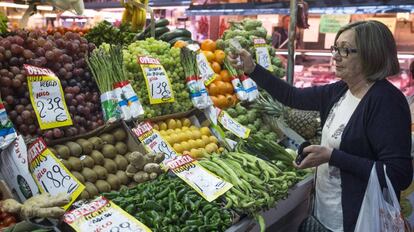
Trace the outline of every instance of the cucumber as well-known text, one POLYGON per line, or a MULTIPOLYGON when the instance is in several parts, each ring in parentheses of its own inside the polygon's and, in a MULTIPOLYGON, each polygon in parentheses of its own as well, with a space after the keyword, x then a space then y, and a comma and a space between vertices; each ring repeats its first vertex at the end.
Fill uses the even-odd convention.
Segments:
POLYGON ((171 47, 172 46, 178 41, 181 40, 187 42, 193 41, 190 39, 192 38, 184 37, 176 37, 171 40, 167 42, 170 43, 171 47))
POLYGON ((159 19, 159 20, 155 22, 155 27, 165 27, 169 25, 169 20, 167 19, 159 19))
MULTIPOLYGON (((170 31, 168 27, 156 27, 155 30, 155 37, 157 38, 170 31)), ((150 35, 150 32, 149 33, 150 35)))
POLYGON ((185 29, 175 29, 175 30, 164 34, 158 38, 166 42, 172 40, 173 38, 180 37, 186 37, 191 38, 191 32, 185 29))

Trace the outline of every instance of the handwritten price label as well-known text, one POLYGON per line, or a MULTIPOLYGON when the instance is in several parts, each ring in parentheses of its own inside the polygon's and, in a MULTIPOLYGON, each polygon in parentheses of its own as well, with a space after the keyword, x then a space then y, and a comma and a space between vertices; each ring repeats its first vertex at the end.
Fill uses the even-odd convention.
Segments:
POLYGON ((250 133, 250 129, 246 127, 245 127, 238 122, 236 121, 229 115, 224 111, 218 109, 217 111, 218 113, 218 120, 223 126, 223 127, 231 132, 235 135, 239 137, 244 139, 248 138, 250 133))
POLYGON ((86 204, 79 208, 68 212, 63 216, 63 220, 72 227, 75 231, 82 232, 90 231, 91 232, 150 232, 150 229, 142 223, 124 211, 118 206, 112 202, 103 197, 99 197, 88 204, 86 204))
POLYGON ((197 61, 197 65, 199 70, 200 76, 204 82, 205 85, 209 85, 211 83, 215 80, 217 76, 211 67, 206 57, 202 52, 198 52, 196 57, 197 61))
POLYGON ((261 38, 258 38, 253 40, 256 52, 256 59, 257 63, 261 65, 263 67, 269 70, 269 71, 273 71, 273 69, 271 65, 271 60, 268 48, 265 40, 261 38))
POLYGON ((200 166, 197 161, 188 155, 182 155, 169 160, 166 164, 173 172, 190 186, 196 191, 205 199, 210 202, 214 200, 223 194, 230 189, 233 185, 223 180, 217 176, 200 166))
POLYGON ((171 102, 175 102, 173 91, 168 77, 166 72, 164 68, 161 64, 158 59, 153 58, 146 56, 139 56, 138 61, 143 71, 148 92, 150 104, 157 104, 171 102))
POLYGON ((28 155, 30 171, 39 188, 42 193, 45 192, 50 193, 53 197, 61 193, 65 193, 71 195, 72 198, 68 205, 63 208, 67 209, 72 204, 85 188, 86 187, 79 182, 69 171, 56 157, 47 147, 45 143, 42 138, 38 138, 29 148, 28 155))
POLYGON ((27 79, 31 102, 37 117, 41 130, 71 125, 73 124, 67 107, 65 101, 63 91, 59 80, 51 70, 28 65, 23 65, 28 74, 27 79))
POLYGON ((170 160, 173 159, 179 155, 172 147, 168 142, 164 140, 160 134, 156 131, 154 131, 150 123, 148 122, 141 122, 137 127, 132 129, 133 132, 138 138, 146 147, 148 149, 156 153, 164 153, 165 157, 163 164, 164 164, 170 160))

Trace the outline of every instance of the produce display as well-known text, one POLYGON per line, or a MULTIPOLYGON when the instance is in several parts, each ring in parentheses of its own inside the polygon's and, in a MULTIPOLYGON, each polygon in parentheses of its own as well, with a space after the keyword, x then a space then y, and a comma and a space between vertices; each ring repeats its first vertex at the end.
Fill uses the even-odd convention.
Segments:
POLYGON ((163 172, 160 164, 164 159, 165 157, 163 153, 154 154, 154 153, 143 154, 137 151, 135 151, 128 154, 127 158, 130 164, 126 167, 126 175, 131 178, 137 183, 141 183, 145 182, 149 180, 153 180, 157 178, 157 176, 163 172))
POLYGON ((229 29, 225 31, 222 38, 216 41, 218 48, 226 51, 230 51, 230 43, 231 39, 237 40, 243 48, 247 49, 255 57, 255 49, 253 41, 256 38, 262 38, 266 40, 268 45, 269 52, 271 59, 273 74, 279 77, 283 77, 285 74, 285 70, 282 66, 282 61, 275 56, 275 50, 270 44, 271 41, 266 29, 262 26, 262 22, 258 20, 246 19, 240 22, 231 22, 231 25, 229 29))
POLYGON ((7 24, 8 20, 6 16, 1 12, 0 13, 0 35, 2 35, 8 31, 7 24))
MULTIPOLYGON (((154 34, 155 32, 155 39, 159 39, 159 37, 166 33, 170 31, 169 27, 168 29, 169 21, 166 19, 160 19, 154 22, 155 29, 154 34)), ((144 40, 151 37, 151 24, 149 24, 143 31, 139 33, 135 36, 135 40, 144 40)))
POLYGON ((88 138, 84 138, 56 145, 50 150, 60 158, 61 162, 67 167, 78 180, 84 184, 86 188, 81 195, 81 199, 87 199, 92 198, 103 192, 108 192, 112 190, 118 190, 123 185, 128 185, 132 182, 126 173, 127 168, 130 163, 128 158, 131 154, 126 143, 127 135, 123 128, 118 128, 110 132, 88 138))
POLYGON ((159 131, 162 137, 173 147, 175 151, 181 154, 188 154, 194 158, 198 158, 202 157, 206 154, 211 154, 220 150, 217 138, 212 135, 210 129, 207 127, 203 127, 199 128, 193 125, 188 118, 184 118, 180 119, 169 119, 165 121, 161 121, 154 124, 154 129, 159 131))
POLYGON ((127 75, 144 108, 145 116, 147 118, 175 113, 188 111, 193 107, 186 87, 184 70, 180 61, 180 48, 170 48, 170 44, 151 38, 149 38, 144 41, 137 41, 129 45, 124 51, 124 64, 127 71, 127 75), (170 81, 172 89, 174 93, 175 101, 171 103, 167 103, 151 105, 149 101, 149 97, 147 87, 145 83, 145 79, 141 68, 137 61, 137 55, 147 55, 158 59, 166 71, 170 81))
POLYGON ((159 37, 160 40, 167 42, 171 45, 173 45, 178 41, 182 41, 190 43, 192 42, 192 38, 191 40, 192 35, 191 32, 184 28, 178 28, 171 31, 165 33, 160 36, 159 37))
POLYGON ((99 126, 103 125, 103 119, 98 90, 86 66, 85 55, 96 47, 84 38, 75 33, 67 32, 64 36, 57 32, 52 36, 48 36, 46 32, 36 31, 32 32, 18 31, 12 35, 0 40, 0 60, 1 64, 0 75, 0 91, 9 117, 13 122, 18 132, 25 136, 42 136, 47 140, 77 135, 95 129, 99 126), (60 80, 65 96, 66 103, 73 122, 73 126, 44 130, 40 130, 34 110, 30 100, 26 77, 26 72, 23 68, 23 64, 28 64, 40 67, 45 67, 51 69, 57 76, 60 80))
POLYGON ((102 43, 127 45, 134 41, 136 33, 131 31, 130 25, 127 23, 121 24, 119 28, 115 27, 109 22, 104 20, 98 24, 86 33, 85 38, 90 42, 96 45, 96 46, 100 46, 102 43))
POLYGON ((153 181, 144 183, 130 189, 122 189, 118 192, 110 192, 103 195, 125 210, 150 228, 153 232, 178 231, 186 232, 199 231, 224 231, 229 228, 233 221, 233 216, 230 210, 221 207, 219 202, 215 201, 211 202, 207 202, 195 191, 186 184, 181 179, 164 174, 153 181))

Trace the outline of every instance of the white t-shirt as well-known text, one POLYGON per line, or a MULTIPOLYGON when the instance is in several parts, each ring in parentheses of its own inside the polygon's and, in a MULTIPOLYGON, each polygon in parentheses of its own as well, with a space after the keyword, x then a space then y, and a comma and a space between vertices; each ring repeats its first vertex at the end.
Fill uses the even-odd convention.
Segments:
MULTIPOLYGON (((324 226, 333 231, 343 231, 343 219, 341 197, 342 190, 341 185, 340 171, 338 167, 330 166, 326 163, 319 166, 317 170, 315 208, 315 214, 316 216, 324 226)), ((339 149, 341 141, 342 134, 348 122, 359 103, 360 99, 353 96, 349 90, 348 90, 332 108, 324 125, 322 132, 321 145, 332 148, 339 149)))

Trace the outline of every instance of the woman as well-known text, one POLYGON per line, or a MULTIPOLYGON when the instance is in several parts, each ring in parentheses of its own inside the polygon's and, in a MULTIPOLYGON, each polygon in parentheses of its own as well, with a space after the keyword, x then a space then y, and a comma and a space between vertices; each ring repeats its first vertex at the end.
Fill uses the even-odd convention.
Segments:
POLYGON ((310 154, 296 167, 301 169, 313 167, 318 167, 316 182, 316 188, 315 215, 325 227, 333 231, 354 231, 358 216, 372 168, 375 162, 381 185, 386 187, 384 175, 383 164, 387 166, 387 173, 398 196, 411 182, 413 173, 410 152, 411 147, 410 114, 408 105, 403 94, 384 78, 397 74, 399 70, 399 66, 395 41, 391 32, 384 24, 376 21, 359 21, 345 26, 337 33, 334 44, 331 48, 335 62, 336 74, 341 80, 335 83, 323 86, 300 89, 296 88, 273 76, 267 70, 255 64, 249 53, 243 50, 238 54, 242 62, 238 63, 235 55, 228 59, 238 68, 243 68, 246 73, 278 100, 288 106, 304 110, 320 110, 321 121, 323 128, 321 145, 312 145, 303 150, 310 154))

